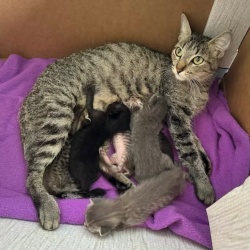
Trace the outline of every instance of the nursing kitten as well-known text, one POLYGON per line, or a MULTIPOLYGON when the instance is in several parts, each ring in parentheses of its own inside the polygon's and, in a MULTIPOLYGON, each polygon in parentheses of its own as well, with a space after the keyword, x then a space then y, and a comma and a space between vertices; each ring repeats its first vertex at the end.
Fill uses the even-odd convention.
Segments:
POLYGON ((215 193, 206 173, 211 173, 211 164, 198 139, 192 131, 192 118, 200 112, 206 104, 209 96, 209 88, 220 61, 229 46, 231 39, 231 35, 228 31, 213 39, 191 32, 189 24, 184 14, 181 16, 181 27, 178 41, 173 50, 171 57, 134 44, 119 43, 115 44, 108 44, 91 50, 81 51, 50 64, 38 78, 32 90, 23 103, 20 113, 20 125, 22 142, 24 153, 28 166, 27 188, 38 211, 41 225, 45 230, 54 230, 59 226, 60 212, 56 200, 48 193, 43 184, 44 169, 51 164, 61 151, 72 128, 75 107, 81 107, 84 111, 86 98, 82 90, 85 85, 93 81, 96 85, 96 91, 94 103, 94 109, 105 110, 108 104, 118 100, 124 101, 130 96, 148 96, 154 93, 160 93, 167 99, 170 132, 182 163, 188 167, 191 178, 193 182, 198 199, 208 205, 212 204, 215 199, 215 193))
POLYGON ((142 223, 153 213, 169 204, 176 197, 181 193, 184 187, 185 179, 185 173, 178 167, 174 165, 170 157, 162 152, 160 147, 159 134, 162 128, 162 121, 167 113, 166 102, 163 97, 154 96, 148 102, 144 104, 142 109, 133 115, 132 140, 132 155, 135 166, 135 179, 140 183, 136 188, 128 190, 126 193, 114 200, 102 199, 92 200, 92 204, 88 206, 85 219, 85 226, 92 232, 101 234, 101 236, 113 230, 121 230, 142 223))
POLYGON ((132 142, 132 152, 133 162, 135 166, 135 177, 136 181, 140 182, 147 179, 159 174, 163 171, 175 167, 172 160, 169 155, 162 152, 162 140, 159 139, 159 135, 161 131, 163 126, 162 122, 168 113, 167 105, 167 101, 161 96, 153 95, 143 106, 141 110, 134 112, 131 120, 132 142))

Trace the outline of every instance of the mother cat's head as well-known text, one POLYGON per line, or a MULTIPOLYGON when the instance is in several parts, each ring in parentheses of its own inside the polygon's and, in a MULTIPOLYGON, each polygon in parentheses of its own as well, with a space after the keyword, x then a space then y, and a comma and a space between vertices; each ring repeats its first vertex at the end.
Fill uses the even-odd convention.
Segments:
POLYGON ((185 15, 183 13, 181 16, 181 28, 180 33, 178 38, 178 42, 175 46, 172 52, 172 70, 178 80, 183 81, 196 81, 200 82, 211 77, 217 69, 220 61, 224 55, 230 44, 231 40, 231 32, 225 32, 221 34, 213 39, 200 35, 196 33, 191 33, 191 29, 188 21, 185 15))

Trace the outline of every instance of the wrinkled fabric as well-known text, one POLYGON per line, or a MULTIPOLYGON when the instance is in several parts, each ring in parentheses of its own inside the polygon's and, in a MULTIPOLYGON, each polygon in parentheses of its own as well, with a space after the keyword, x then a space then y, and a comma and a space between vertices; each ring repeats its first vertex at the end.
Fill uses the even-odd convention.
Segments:
MULTIPOLYGON (((5 60, 0 61, 0 154, 1 158, 0 163, 0 217, 12 218, 33 221, 38 221, 37 212, 27 191, 25 184, 27 172, 27 165, 24 159, 21 143, 18 116, 19 110, 24 99, 31 90, 38 76, 54 59, 25 59, 17 55, 12 55, 5 60)), ((210 92, 210 99, 208 104, 201 114, 194 119, 193 126, 195 133, 199 138, 213 165, 211 180, 216 192, 216 198, 218 199, 234 188, 242 184, 249 174, 250 163, 250 150, 249 137, 238 124, 230 114, 227 104, 222 92, 218 90, 218 83, 215 82, 210 92)), ((205 206, 198 201, 194 193, 194 189, 191 184, 187 183, 184 193, 179 197, 170 205, 151 216, 142 226, 148 227, 154 230, 159 230, 164 228, 168 228, 177 234, 190 239, 210 248, 212 247, 207 215, 205 206)), ((72 224, 84 224, 84 215, 89 199, 58 199, 59 206, 61 211, 61 223, 72 224)), ((100 177, 92 187, 100 187, 107 190, 107 197, 114 198, 117 194, 115 189, 105 178, 100 177)), ((164 131, 168 135, 166 127, 164 131)))

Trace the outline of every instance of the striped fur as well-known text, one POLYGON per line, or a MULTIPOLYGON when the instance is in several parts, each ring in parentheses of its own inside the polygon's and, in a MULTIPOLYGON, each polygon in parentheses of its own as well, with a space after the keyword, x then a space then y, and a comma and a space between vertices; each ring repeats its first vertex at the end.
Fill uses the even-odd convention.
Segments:
POLYGON ((172 53, 172 59, 168 56, 134 44, 119 43, 106 45, 93 49, 75 53, 48 66, 38 78, 34 87, 23 103, 20 113, 20 119, 21 135, 24 153, 28 166, 27 188, 38 210, 40 223, 44 229, 53 230, 59 226, 60 212, 56 200, 48 192, 43 184, 43 179, 45 168, 51 165, 62 149, 72 128, 72 124, 75 118, 74 110, 77 108, 84 111, 86 98, 82 90, 87 83, 93 82, 97 85, 94 103, 94 108, 104 110, 109 103, 118 100, 124 101, 132 95, 143 97, 156 93, 161 93, 167 100, 169 108, 169 121, 170 131, 183 163, 188 166, 196 191, 197 197, 206 204, 212 204, 215 198, 213 189, 205 170, 210 171, 210 162, 198 140, 192 131, 191 124, 191 119, 203 109, 208 99, 209 86, 213 75, 218 65, 219 60, 227 48, 230 41, 228 33, 223 34, 215 39, 211 40, 200 35, 192 34, 187 19, 182 15, 181 30, 177 46, 183 46, 183 58, 176 58, 174 49, 172 53), (206 59, 200 66, 193 65, 191 59, 198 53, 206 59), (180 74, 176 72, 177 63, 181 59, 185 60, 187 65, 180 74), (195 45, 188 46, 189 42, 195 45))

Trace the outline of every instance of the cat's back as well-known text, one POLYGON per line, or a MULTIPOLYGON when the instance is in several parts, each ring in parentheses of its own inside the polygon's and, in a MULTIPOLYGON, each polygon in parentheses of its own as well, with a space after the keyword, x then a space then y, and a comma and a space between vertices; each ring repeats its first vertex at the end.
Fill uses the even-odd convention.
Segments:
POLYGON ((44 87, 44 83, 51 87, 54 86, 64 86, 66 91, 70 87, 71 89, 73 85, 80 85, 88 81, 92 81, 98 84, 102 82, 112 82, 118 77, 122 80, 139 80, 138 78, 141 74, 146 76, 149 72, 154 73, 160 66, 163 62, 167 64, 170 63, 170 59, 161 53, 153 51, 145 47, 134 44, 124 43, 111 43, 96 48, 80 51, 58 60, 48 66, 37 80, 37 85, 42 85, 39 87, 44 87))
MULTIPOLYGON (((32 90, 23 103, 20 114, 21 118, 22 129, 27 124, 36 123, 37 119, 59 117, 51 113, 48 117, 48 112, 60 109, 60 113, 66 113, 70 124, 74 117, 72 110, 78 105, 84 108, 86 99, 83 90, 83 86, 90 83, 94 83, 96 87, 94 106, 102 110, 102 107, 118 99, 123 100, 133 95, 145 96, 157 92, 161 81, 161 76, 162 69, 165 65, 170 64, 170 58, 160 53, 156 52, 144 47, 133 44, 121 43, 112 43, 92 49, 77 52, 72 54, 49 65, 41 74, 38 78, 32 90)), ((22 134, 25 136, 23 130, 22 134)))

